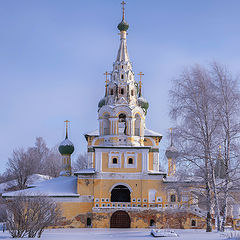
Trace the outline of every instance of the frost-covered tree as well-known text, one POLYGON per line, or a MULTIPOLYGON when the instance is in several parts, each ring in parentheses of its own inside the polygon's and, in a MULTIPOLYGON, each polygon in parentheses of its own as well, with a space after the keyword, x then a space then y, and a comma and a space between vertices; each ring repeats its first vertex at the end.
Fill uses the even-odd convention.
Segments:
POLYGON ((83 154, 79 154, 79 155, 75 161, 73 163, 73 170, 76 171, 83 169, 86 169, 88 167, 88 163, 87 154, 85 153, 83 154))
POLYGON ((9 232, 13 238, 21 238, 25 237, 34 238, 35 236, 40 237, 45 228, 57 224, 62 219, 61 214, 61 210, 53 200, 48 197, 44 196, 38 196, 29 198, 29 197, 23 195, 19 195, 10 201, 5 202, 5 207, 6 211, 3 217, 4 222, 7 224, 7 228, 9 232))
POLYGON ((233 80, 226 68, 214 62, 208 69, 197 65, 183 72, 174 82, 173 88, 170 92, 171 102, 171 117, 175 120, 177 125, 176 130, 177 139, 182 158, 186 162, 185 166, 189 166, 198 176, 202 177, 205 184, 205 190, 207 210, 207 231, 211 231, 211 211, 214 203, 214 209, 217 220, 218 231, 220 228, 219 190, 225 193, 225 204, 223 204, 223 218, 221 230, 224 230, 224 226, 226 218, 227 201, 229 192, 229 184, 234 180, 234 173, 239 163, 239 150, 238 143, 240 131, 239 122, 239 113, 240 101, 237 81, 233 80), (221 175, 224 179, 224 183, 219 187, 219 181, 216 180, 221 170, 221 175), (221 159, 219 159, 219 145, 223 145, 223 151, 221 159), (225 169, 218 169, 222 166, 225 169))
MULTIPOLYGON (((5 176, 4 180, 11 180, 16 179, 17 185, 13 182, 10 183, 19 189, 23 189, 27 187, 29 177, 33 174, 39 174, 48 175, 54 177, 58 177, 61 170, 61 156, 58 151, 56 147, 51 149, 48 148, 42 137, 37 137, 34 147, 29 147, 26 151, 22 148, 13 150, 12 156, 8 160, 7 165, 7 169, 3 176, 5 176)), ((11 188, 12 186, 8 186, 11 188)))
POLYGON ((219 178, 223 180, 219 182, 221 183, 221 189, 220 189, 223 194, 222 207, 223 216, 222 220, 221 231, 225 231, 224 230, 227 214, 227 204, 229 200, 229 192, 231 183, 236 182, 238 177, 239 161, 239 149, 240 127, 240 94, 237 79, 234 79, 231 74, 226 67, 216 63, 213 63, 211 72, 213 80, 217 95, 216 94, 217 104, 217 112, 221 127, 220 131, 219 140, 221 148, 218 164, 219 178))

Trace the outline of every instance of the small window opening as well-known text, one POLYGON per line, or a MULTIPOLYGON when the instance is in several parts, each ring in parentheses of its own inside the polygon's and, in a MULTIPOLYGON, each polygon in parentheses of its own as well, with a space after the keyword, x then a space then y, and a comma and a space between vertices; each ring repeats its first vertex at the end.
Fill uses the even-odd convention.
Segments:
POLYGON ((131 91, 131 96, 135 95, 134 94, 134 91, 132 89, 131 91))
POLYGON ((129 158, 128 160, 128 164, 133 164, 133 158, 129 158))
POLYGON ((113 89, 111 89, 110 94, 111 95, 113 95, 113 89))
POLYGON ((196 226, 196 220, 192 220, 191 222, 191 226, 194 227, 196 226))
POLYGON ((117 164, 117 158, 113 158, 112 162, 113 160, 113 164, 117 164))
POLYGON ((172 203, 173 202, 176 202, 176 195, 171 195, 170 199, 172 203))
POLYGON ((155 222, 152 218, 150 221, 150 226, 155 226, 155 222))
POLYGON ((121 92, 122 96, 124 93, 124 89, 122 87, 121 92))
POLYGON ((91 227, 92 222, 91 219, 92 218, 87 218, 87 227, 91 227))
POLYGON ((122 68, 123 70, 123 66, 122 64, 122 68))
POLYGON ((124 75, 122 73, 121 75, 121 79, 124 79, 124 75))

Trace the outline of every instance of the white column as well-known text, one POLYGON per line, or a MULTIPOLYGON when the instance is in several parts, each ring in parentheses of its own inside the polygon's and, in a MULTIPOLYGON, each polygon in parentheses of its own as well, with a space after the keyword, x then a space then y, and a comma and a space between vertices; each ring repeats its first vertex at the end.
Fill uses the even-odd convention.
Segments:
POLYGON ((142 152, 142 172, 144 173, 148 172, 149 168, 148 165, 149 159, 148 154, 149 150, 147 149, 143 149, 142 152))
POLYGON ((159 169, 159 153, 157 152, 153 152, 153 171, 157 171, 158 173, 159 169))
POLYGON ((88 152, 88 168, 93 168, 93 152, 88 152))
POLYGON ((101 172, 102 170, 102 153, 101 149, 96 149, 95 152, 95 166, 96 166, 95 168, 96 172, 101 172))

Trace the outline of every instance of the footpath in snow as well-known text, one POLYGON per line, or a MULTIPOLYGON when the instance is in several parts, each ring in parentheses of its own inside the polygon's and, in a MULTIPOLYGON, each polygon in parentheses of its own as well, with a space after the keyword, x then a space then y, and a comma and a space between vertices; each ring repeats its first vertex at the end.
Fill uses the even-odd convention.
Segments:
MULTIPOLYGON (((171 239, 180 240, 221 240, 226 239, 221 236, 221 234, 216 232, 207 233, 203 230, 174 230, 180 237, 173 237, 155 238, 150 235, 151 229, 93 229, 59 229, 45 230, 41 238, 43 240, 84 240, 88 239, 101 240, 111 239, 118 240, 125 240, 129 239, 134 240, 157 239, 161 240, 162 239, 173 240, 171 239)), ((8 233, 9 232, 3 232, 5 233, 0 232, 0 240, 4 239, 5 240, 12 239, 8 233)))

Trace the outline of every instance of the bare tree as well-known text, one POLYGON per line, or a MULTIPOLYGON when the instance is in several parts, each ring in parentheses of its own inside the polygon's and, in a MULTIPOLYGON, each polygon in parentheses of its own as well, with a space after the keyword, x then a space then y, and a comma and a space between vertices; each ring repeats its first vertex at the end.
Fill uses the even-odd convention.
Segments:
POLYGON ((220 122, 221 128, 221 133, 219 137, 222 148, 222 153, 219 159, 223 162, 222 167, 224 169, 219 169, 222 173, 222 178, 224 179, 221 190, 223 193, 223 205, 222 209, 223 215, 222 223, 221 227, 221 231, 224 231, 227 213, 227 204, 229 197, 229 190, 230 184, 236 176, 236 171, 239 167, 239 145, 238 141, 240 136, 240 123, 239 119, 240 107, 240 96, 237 79, 233 79, 227 68, 217 63, 213 63, 212 68, 212 72, 215 88, 217 92, 216 98, 218 102, 217 111, 220 122))
POLYGON ((5 203, 6 211, 4 218, 4 220, 7 224, 7 228, 13 238, 21 238, 26 237, 33 238, 36 236, 40 238, 45 228, 49 227, 49 226, 57 224, 61 219, 61 213, 60 208, 58 208, 55 202, 48 197, 44 196, 38 196, 29 198, 29 197, 22 195, 18 195, 14 199, 10 201, 5 203))
POLYGON ((227 68, 214 62, 208 70, 199 66, 195 66, 185 72, 174 82, 175 86, 171 92, 171 117, 177 121, 177 132, 178 142, 181 150, 182 158, 188 162, 190 166, 194 166, 194 172, 203 177, 206 187, 207 209, 208 213, 207 222, 207 231, 210 231, 210 211, 213 206, 211 202, 211 192, 213 192, 214 200, 214 208, 217 219, 218 230, 224 231, 224 227, 226 220, 227 203, 229 196, 229 187, 236 175, 236 171, 239 167, 239 145, 240 123, 239 119, 240 103, 240 97, 237 80, 232 78, 227 68), (216 162, 218 168, 222 166, 225 169, 221 169, 223 181, 216 181, 216 176, 219 177, 216 171, 216 162), (221 201, 223 216, 222 226, 220 226, 219 194, 221 194, 221 201), (218 145, 224 146, 221 158, 219 160, 218 145))
POLYGON ((2 181, 7 181, 17 179, 17 185, 15 182, 11 182, 11 186, 9 188, 15 187, 18 189, 23 189, 27 187, 29 177, 33 174, 41 174, 48 175, 54 177, 58 177, 61 170, 61 156, 56 147, 50 150, 46 145, 45 141, 40 137, 36 138, 35 146, 30 147, 26 150, 22 149, 24 148, 14 150, 11 157, 8 159, 7 168, 2 181))
MULTIPOLYGON (((182 158, 191 163, 190 165, 201 169, 203 180, 205 184, 207 209, 206 223, 207 225, 206 231, 212 231, 211 220, 211 211, 212 207, 211 192, 211 185, 215 186, 215 177, 213 171, 213 157, 216 150, 216 141, 218 134, 219 121, 216 112, 216 102, 214 99, 214 87, 208 72, 203 68, 199 66, 194 66, 189 70, 185 70, 180 77, 175 80, 173 89, 170 91, 171 103, 171 110, 170 115, 177 122, 176 133, 182 158)), ((219 226, 220 224, 218 202, 216 192, 215 193, 215 200, 217 207, 217 215, 219 226)))
POLYGON ((88 163, 87 154, 85 153, 83 154, 79 154, 78 159, 77 157, 76 161, 73 162, 73 170, 76 171, 83 169, 86 169, 88 167, 88 163))
POLYGON ((54 177, 58 177, 62 169, 61 156, 59 152, 57 147, 51 148, 48 152, 46 157, 42 163, 42 174, 47 175, 54 177))
POLYGON ((35 172, 34 164, 34 160, 32 160, 24 149, 21 148, 21 149, 14 150, 12 154, 12 157, 8 159, 8 161, 7 165, 8 165, 7 171, 15 180, 16 178, 17 184, 19 189, 24 189, 26 188, 26 184, 29 177, 31 175, 35 172))

